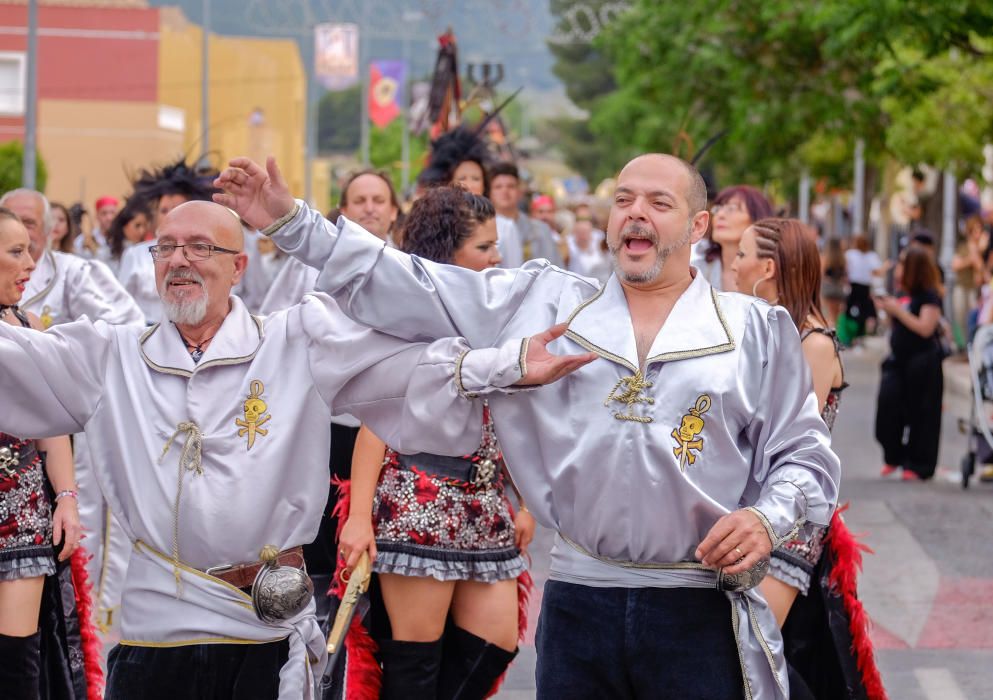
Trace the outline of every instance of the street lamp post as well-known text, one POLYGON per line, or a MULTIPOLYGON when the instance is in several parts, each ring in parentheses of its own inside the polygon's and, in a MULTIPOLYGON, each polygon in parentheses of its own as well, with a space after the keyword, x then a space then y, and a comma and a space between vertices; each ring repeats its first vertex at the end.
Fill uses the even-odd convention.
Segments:
MULTIPOLYGON (((402 87, 403 103, 401 107, 402 130, 401 177, 401 193, 406 192, 410 182, 410 150, 409 119, 409 107, 411 100, 410 90, 411 82, 410 51, 410 33, 404 33, 402 39, 402 61, 404 65, 404 83, 402 87)), ((403 13, 403 21, 406 26, 410 26, 422 19, 424 15, 421 11, 408 11, 403 13)))
POLYGON ((202 60, 201 83, 201 146, 203 153, 208 153, 210 149, 209 122, 209 48, 211 15, 210 0, 202 0, 202 60))
POLYGON ((37 109, 37 68, 38 0, 28 0, 28 31, 25 120, 25 131, 23 147, 22 172, 22 186, 29 189, 36 189, 37 109))

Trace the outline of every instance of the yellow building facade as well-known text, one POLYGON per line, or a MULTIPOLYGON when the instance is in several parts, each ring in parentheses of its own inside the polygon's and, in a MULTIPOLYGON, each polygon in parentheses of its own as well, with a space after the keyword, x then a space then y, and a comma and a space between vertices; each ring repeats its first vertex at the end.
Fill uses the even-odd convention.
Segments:
MULTIPOLYGON (((307 79, 297 46, 293 40, 219 36, 211 35, 209 45, 209 112, 208 137, 211 160, 221 166, 233 157, 244 155, 262 163, 268 155, 275 156, 292 192, 302 194, 304 190, 307 79)), ((159 59, 159 104, 180 109, 185 116, 184 151, 194 158, 203 153, 203 132, 201 102, 202 28, 189 21, 178 8, 161 8, 159 59)), ((326 204, 318 196, 318 207, 326 204)), ((315 192, 322 193, 327 190, 315 188, 315 192)))

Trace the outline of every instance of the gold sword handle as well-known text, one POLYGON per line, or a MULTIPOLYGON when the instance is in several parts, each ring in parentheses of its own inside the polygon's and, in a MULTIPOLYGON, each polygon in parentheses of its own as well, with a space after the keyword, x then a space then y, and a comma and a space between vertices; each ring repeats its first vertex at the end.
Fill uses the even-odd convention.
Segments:
MULTIPOLYGON (((368 588, 371 577, 371 563, 367 552, 363 552, 347 580, 347 584, 332 627, 327 640, 327 654, 334 654, 341 644, 353 615, 355 606, 361 596, 368 588)), ((341 573, 342 580, 346 580, 344 571, 341 573)))

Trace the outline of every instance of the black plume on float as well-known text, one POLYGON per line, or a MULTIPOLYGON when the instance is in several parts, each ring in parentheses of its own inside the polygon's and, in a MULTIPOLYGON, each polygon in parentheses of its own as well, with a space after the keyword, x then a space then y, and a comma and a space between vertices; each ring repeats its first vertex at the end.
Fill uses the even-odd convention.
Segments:
POLYGON ((427 186, 450 182, 453 174, 459 164, 468 161, 476 162, 486 171, 492 157, 488 146, 482 135, 486 127, 520 92, 520 87, 477 125, 471 128, 463 125, 445 133, 432 142, 430 159, 428 164, 417 180, 427 186))
POLYGON ((690 161, 691 165, 696 166, 710 148, 725 136, 726 136, 729 130, 725 129, 719 132, 706 141, 701 148, 697 152, 690 161))
POLYGON ((214 168, 200 169, 187 163, 185 158, 181 158, 176 161, 158 168, 143 169, 132 180, 134 196, 146 202, 153 202, 167 195, 182 195, 191 200, 211 201, 212 195, 220 190, 213 187, 212 182, 220 173, 214 168))
POLYGON ((479 135, 478 129, 471 129, 464 126, 460 126, 440 136, 432 142, 430 160, 419 179, 424 185, 436 185, 450 182, 454 172, 459 164, 468 161, 475 161, 485 170, 490 160, 489 150, 485 142, 479 135))
POLYGON ((711 166, 702 166, 698 165, 707 151, 727 134, 729 130, 725 129, 719 132, 708 139, 692 158, 691 165, 697 167, 703 178, 707 189, 708 201, 712 201, 718 193, 716 176, 711 166))

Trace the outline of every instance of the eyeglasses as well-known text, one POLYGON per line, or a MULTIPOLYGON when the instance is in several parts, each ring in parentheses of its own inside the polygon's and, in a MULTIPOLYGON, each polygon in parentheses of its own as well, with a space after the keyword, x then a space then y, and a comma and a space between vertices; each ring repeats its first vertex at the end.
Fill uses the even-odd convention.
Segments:
POLYGON ((715 216, 722 211, 728 214, 733 214, 745 211, 745 207, 735 201, 727 204, 718 204, 711 207, 710 212, 715 216))
POLYGON ((171 244, 162 244, 151 246, 149 251, 154 261, 163 261, 171 258, 176 249, 183 249, 183 255, 187 261, 202 261, 218 254, 237 254, 241 252, 206 243, 192 243, 183 245, 171 244))

